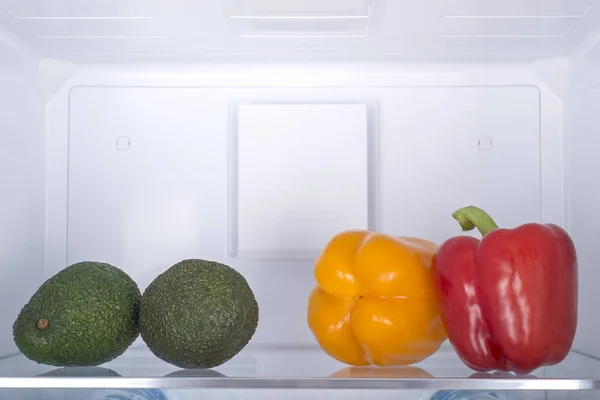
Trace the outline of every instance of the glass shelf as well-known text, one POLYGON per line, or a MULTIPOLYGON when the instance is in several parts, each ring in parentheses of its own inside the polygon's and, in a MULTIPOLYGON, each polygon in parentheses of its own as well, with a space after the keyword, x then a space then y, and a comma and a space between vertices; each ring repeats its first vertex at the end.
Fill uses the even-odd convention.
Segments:
POLYGON ((388 368, 366 367, 350 367, 333 360, 317 347, 272 347, 250 346, 229 362, 213 370, 182 370, 158 359, 143 345, 133 347, 120 357, 100 367, 78 368, 56 368, 38 364, 20 355, 9 356, 0 360, 0 388, 99 388, 212 389, 327 389, 344 390, 368 389, 401 390, 412 389, 435 390, 531 390, 544 391, 595 390, 600 389, 600 360, 573 351, 560 365, 542 368, 525 377, 499 373, 487 374, 476 373, 463 364, 449 345, 445 344, 439 352, 425 361, 410 367, 388 368))

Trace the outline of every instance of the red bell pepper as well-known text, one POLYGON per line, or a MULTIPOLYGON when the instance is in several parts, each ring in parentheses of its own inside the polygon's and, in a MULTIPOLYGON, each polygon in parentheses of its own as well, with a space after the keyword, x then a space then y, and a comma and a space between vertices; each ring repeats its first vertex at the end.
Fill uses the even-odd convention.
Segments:
POLYGON ((481 240, 468 236, 458 236, 445 241, 439 248, 432 261, 433 282, 443 322, 450 341, 458 355, 467 366, 477 371, 508 371, 525 375, 540 367, 558 364, 566 357, 571 348, 577 325, 578 277, 577 257, 573 242, 565 230, 553 224, 528 223, 512 229, 500 229, 489 215, 477 207, 465 207, 452 214, 465 232, 478 228, 482 236, 481 240))

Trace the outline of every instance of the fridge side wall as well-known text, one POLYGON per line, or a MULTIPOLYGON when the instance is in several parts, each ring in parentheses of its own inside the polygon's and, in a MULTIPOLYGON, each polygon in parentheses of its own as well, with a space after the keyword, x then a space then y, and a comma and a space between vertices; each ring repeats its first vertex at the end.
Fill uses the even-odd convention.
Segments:
POLYGON ((589 354, 600 357, 600 343, 597 338, 600 327, 598 320, 598 287, 600 283, 600 273, 597 256, 597 241, 600 236, 600 214, 597 209, 600 202, 600 160, 596 151, 600 145, 600 116, 598 112, 600 105, 600 75, 597 70, 600 63, 600 48, 573 62, 568 97, 565 110, 565 150, 567 209, 568 227, 577 249, 580 275, 579 280, 579 320, 576 347, 589 354))
POLYGON ((503 227, 531 221, 562 222, 562 104, 529 64, 409 64, 282 66, 246 65, 242 67, 216 65, 192 68, 121 66, 109 67, 83 66, 50 101, 48 127, 48 275, 56 273, 66 265, 90 259, 113 263, 131 274, 142 290, 160 273, 184 258, 205 258, 230 264, 247 278, 261 306, 260 324, 252 343, 266 345, 316 344, 305 322, 309 291, 314 287, 313 261, 328 240, 342 229, 374 229, 394 235, 424 237, 438 243, 462 232, 450 215, 457 208, 475 203, 489 211, 503 227))
POLYGON ((2 227, 0 234, 0 280, 3 284, 0 294, 0 318, 4 321, 0 326, 0 356, 18 352, 12 341, 12 324, 21 308, 44 280, 45 210, 45 201, 44 168, 45 157, 44 144, 44 105, 37 87, 35 63, 19 44, 0 31, 0 117, 3 141, 0 146, 0 183, 2 191, 0 198, 0 223, 2 227))

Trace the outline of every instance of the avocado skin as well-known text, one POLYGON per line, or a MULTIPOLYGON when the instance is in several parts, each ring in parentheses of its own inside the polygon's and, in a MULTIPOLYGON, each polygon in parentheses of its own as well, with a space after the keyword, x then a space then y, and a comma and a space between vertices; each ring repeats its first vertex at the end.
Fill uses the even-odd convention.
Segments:
POLYGON ((162 360, 178 367, 188 369, 211 368, 221 365, 233 357, 245 347, 256 331, 259 317, 259 308, 254 295, 245 278, 234 269, 226 265, 212 261, 190 259, 179 262, 157 277, 146 289, 142 297, 140 309, 140 326, 141 336, 153 354, 162 360))
POLYGON ((137 285, 126 273, 110 264, 86 261, 69 266, 44 282, 22 309, 13 325, 13 333, 14 341, 20 351, 28 358, 41 364, 66 367, 95 366, 105 363, 121 355, 135 340, 139 335, 138 320, 141 293, 137 285), (36 323, 42 318, 50 321, 47 330, 39 330, 36 323))

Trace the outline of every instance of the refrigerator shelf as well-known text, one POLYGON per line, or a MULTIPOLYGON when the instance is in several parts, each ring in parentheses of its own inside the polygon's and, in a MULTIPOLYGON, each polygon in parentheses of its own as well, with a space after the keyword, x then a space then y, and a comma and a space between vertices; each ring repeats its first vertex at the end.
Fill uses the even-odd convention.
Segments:
POLYGON ((56 368, 35 363, 20 355, 5 358, 0 361, 0 389, 18 389, 53 388, 58 389, 107 388, 116 389, 139 388, 174 389, 288 389, 349 390, 498 390, 555 391, 600 390, 600 361, 573 350, 561 364, 540 369, 527 376, 499 373, 481 374, 471 370, 462 363, 449 345, 445 344, 439 352, 421 363, 408 367, 381 368, 377 367, 350 367, 333 360, 317 347, 281 347, 249 346, 237 356, 222 366, 209 370, 181 370, 156 358, 145 346, 134 346, 119 358, 99 367, 71 368, 56 368))

